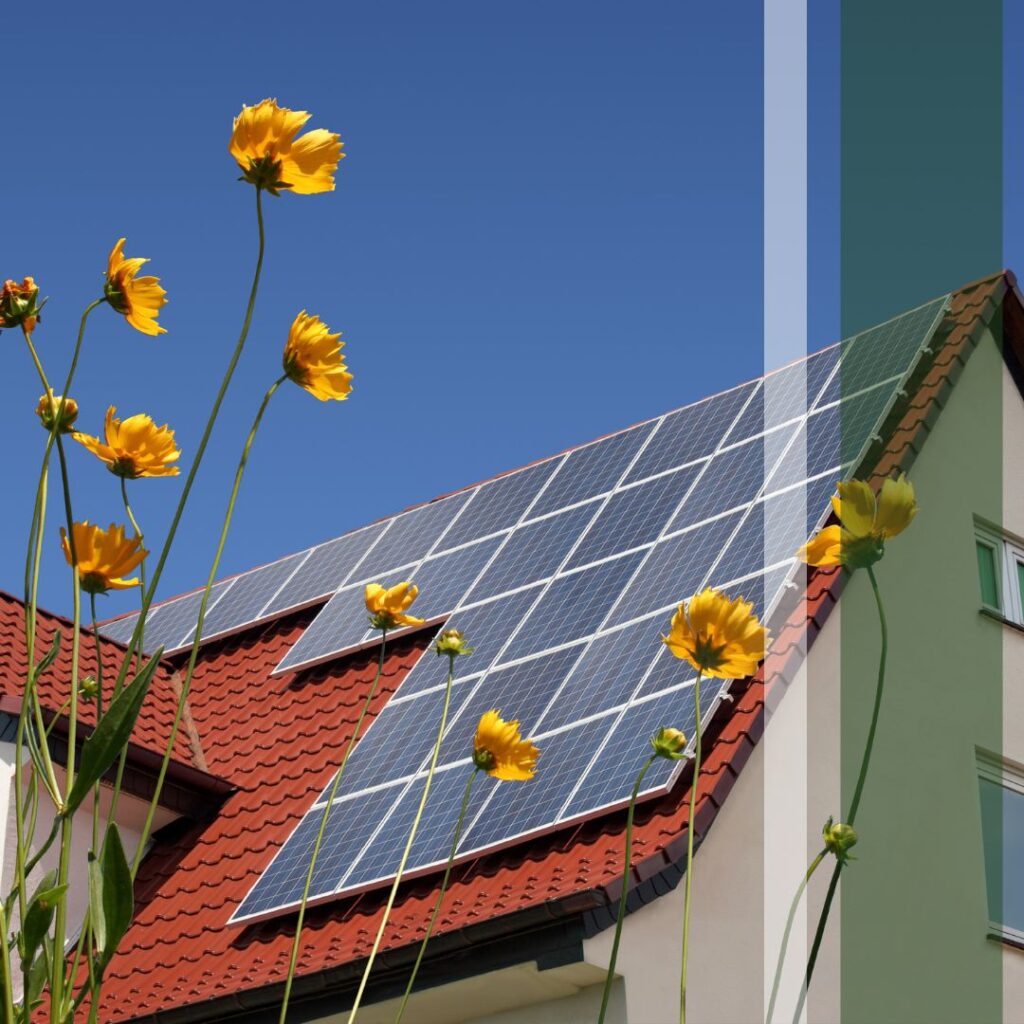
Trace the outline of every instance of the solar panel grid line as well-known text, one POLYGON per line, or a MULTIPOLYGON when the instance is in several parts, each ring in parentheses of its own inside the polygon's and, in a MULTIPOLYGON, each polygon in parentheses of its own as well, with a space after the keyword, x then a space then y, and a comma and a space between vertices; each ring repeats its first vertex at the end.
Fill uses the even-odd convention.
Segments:
POLYGON ((256 621, 259 621, 266 614, 268 609, 272 607, 274 602, 287 585, 291 582, 299 571, 304 568, 307 563, 313 555, 317 545, 306 550, 304 557, 297 563, 293 570, 289 573, 259 610, 256 621))
MULTIPOLYGON (((500 664, 503 654, 514 641, 519 631, 542 599, 553 581, 557 576, 557 569, 556 573, 544 584, 538 587, 538 596, 521 618, 519 623, 494 657, 490 668, 475 682, 473 690, 466 699, 465 704, 470 703, 486 682, 487 674, 494 665, 500 664)), ((658 424, 646 438, 623 471, 618 482, 621 482, 627 478, 630 471, 642 454, 653 437, 656 436, 658 427, 665 417, 658 419, 658 424)), ((356 868, 359 862, 372 844, 372 838, 364 847, 358 856, 354 858, 348 872, 345 877, 349 877, 356 868)), ((562 564, 563 566, 571 557, 573 552, 581 541, 583 535, 581 532, 576 542, 565 555, 562 564)), ((557 475, 562 466, 568 457, 568 453, 551 476, 545 483, 544 488, 546 488, 557 475)), ((612 491, 601 501, 595 515, 599 515, 600 511, 611 497, 612 491)), ((391 815, 397 806, 398 802, 396 799, 395 804, 390 808, 387 817, 391 815)), ((336 892, 344 888, 344 878, 339 884, 336 892)), ((531 507, 540 497, 540 491, 530 506, 531 507)), ((482 812, 491 798, 484 801, 484 805, 481 809, 482 812)), ((586 647, 586 644, 581 644, 581 657, 583 652, 582 649, 586 647)), ((455 720, 457 720, 462 708, 455 716, 455 720)), ((428 759, 424 759, 423 765, 428 764, 428 759)), ((538 652, 538 657, 543 654, 548 652, 538 652)), ((375 836, 380 832, 379 828, 374 834, 375 836)), ((472 638, 469 636, 468 640, 472 643, 472 638)), ((528 509, 522 514, 525 516, 528 509)), ((502 664, 503 668, 509 667, 502 664)), ((380 826, 383 827, 384 823, 383 821, 380 826)), ((445 728, 450 729, 450 725, 445 728)))
MULTIPOLYGON (((708 460, 708 466, 734 425, 743 414, 747 407, 753 399, 760 386, 759 381, 744 401, 728 426, 724 428, 712 456, 708 460)), ((678 503, 676 508, 668 518, 659 536, 649 550, 653 552, 658 541, 660 541, 668 524, 675 516, 698 484, 707 466, 705 465, 698 473, 683 496, 678 503)), ((623 474, 622 481, 628 480, 630 473, 652 440, 657 437, 660 428, 665 420, 664 416, 657 427, 652 433, 623 474)), ((572 798, 596 760, 607 739, 607 734, 581 774, 579 780, 567 798, 567 802, 572 798)), ((583 647, 580 658, 582 658, 593 642, 595 637, 600 634, 602 626, 606 623, 613 612, 618 603, 616 600, 608 610, 603 619, 588 642, 583 647)), ((641 570, 650 554, 650 551, 647 556, 640 560, 630 579, 625 582, 622 589, 622 595, 627 592, 633 580, 641 570)), ((565 686, 565 681, 553 695, 547 706, 541 713, 538 724, 542 723, 548 711, 558 698, 565 686)), ((493 798, 493 796, 487 800, 467 829, 467 835, 485 813, 489 804, 493 798)), ((571 668, 567 678, 571 677, 579 663, 579 659, 571 668)), ((567 556, 567 560, 573 555, 576 546, 582 541, 582 535, 577 543, 567 556)), ((528 617, 528 614, 520 624, 520 628, 528 617)), ((510 644, 517 634, 514 633, 509 642, 510 644)), ((615 726, 621 718, 621 714, 616 720, 615 726)))
MULTIPOLYGON (((208 614, 232 590, 239 576, 228 580, 213 584, 210 591, 210 597, 204 614, 208 614), (220 585, 223 589, 214 597, 214 592, 220 585)), ((195 630, 194 622, 182 637, 173 644, 165 644, 165 653, 171 653, 183 649, 189 645, 195 630)), ((184 596, 187 598, 193 597, 203 592, 205 587, 184 596)), ((198 619, 198 610, 195 617, 198 619)), ((149 625, 147 620, 147 631, 149 625)))

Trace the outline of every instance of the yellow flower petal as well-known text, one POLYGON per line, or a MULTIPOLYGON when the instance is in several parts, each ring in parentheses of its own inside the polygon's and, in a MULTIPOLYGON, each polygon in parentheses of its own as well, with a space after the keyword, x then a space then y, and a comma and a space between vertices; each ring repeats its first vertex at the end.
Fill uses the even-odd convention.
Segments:
POLYGON ((282 364, 287 376, 321 401, 346 399, 351 391, 352 376, 348 371, 341 351, 345 344, 339 341, 340 333, 332 333, 320 317, 308 315, 304 309, 297 315, 290 328, 283 355, 282 364))
POLYGON ((480 719, 474 740, 474 764, 496 779, 508 781, 524 781, 533 778, 540 751, 532 742, 521 738, 518 721, 504 721, 496 708, 485 713, 480 719))
POLYGON ((126 239, 122 237, 115 245, 108 258, 105 291, 105 295, 111 306, 125 317, 129 324, 142 333, 152 336, 167 332, 157 322, 157 315, 166 303, 166 291, 159 285, 159 278, 152 276, 137 278, 137 273, 148 260, 143 258, 124 258, 123 251, 126 239))
POLYGON ((126 537, 124 527, 113 524, 106 530, 86 522, 73 523, 73 533, 75 557, 73 562, 71 546, 65 530, 61 529, 62 548, 68 565, 77 564, 81 588, 91 593, 103 593, 109 590, 120 590, 139 585, 138 578, 124 579, 126 575, 134 570, 149 553, 141 547, 141 537, 126 537))
POLYGON ((844 528, 855 538, 870 536, 874 529, 876 510, 875 496, 868 483, 860 480, 852 480, 838 483, 839 498, 838 503, 833 498, 833 505, 844 528))
POLYGON ((916 515, 918 510, 913 486, 904 473, 896 479, 886 478, 879 493, 875 530, 887 539, 895 536, 904 531, 916 515))
POLYGON ((801 548, 798 557, 807 564, 814 566, 832 566, 841 564, 842 536, 842 528, 837 525, 831 525, 824 528, 801 548))
POLYGON ((122 420, 115 417, 116 407, 110 406, 107 411, 104 427, 105 441, 78 431, 72 434, 73 439, 99 458, 116 475, 132 479, 142 477, 162 477, 178 475, 180 471, 174 464, 180 457, 181 453, 175 442, 174 433, 166 424, 159 428, 147 414, 137 414, 122 420))

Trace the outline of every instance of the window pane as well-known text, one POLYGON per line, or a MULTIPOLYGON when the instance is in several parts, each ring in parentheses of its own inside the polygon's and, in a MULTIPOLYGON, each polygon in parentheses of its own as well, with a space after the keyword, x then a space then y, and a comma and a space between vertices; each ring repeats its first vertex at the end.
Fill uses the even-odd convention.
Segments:
POLYGON ((1021 599, 1021 604, 1024 604, 1024 562, 1016 561, 1018 580, 1018 594, 1021 599))
POLYGON ((980 788, 987 888, 990 920, 1018 930, 1024 930, 1024 879, 1019 869, 1024 853, 1024 795, 985 779, 980 779, 980 788))
POLYGON ((990 545, 978 540, 976 544, 981 594, 984 605, 994 608, 1000 608, 996 563, 996 553, 990 545))

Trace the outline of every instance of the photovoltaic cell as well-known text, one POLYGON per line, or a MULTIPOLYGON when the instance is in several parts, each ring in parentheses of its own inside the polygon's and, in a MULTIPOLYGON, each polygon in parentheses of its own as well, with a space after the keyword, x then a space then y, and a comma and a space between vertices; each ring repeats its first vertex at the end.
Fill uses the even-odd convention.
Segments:
POLYGON ((656 540, 697 475, 700 466, 692 465, 614 494, 586 533, 579 547, 574 552, 566 568, 581 566, 656 540))
POLYGON ((204 618, 203 636, 208 638, 244 623, 258 619, 262 609, 303 558, 303 554, 292 556, 236 577, 233 586, 204 618))
POLYGON ((653 421, 570 452, 564 464, 531 511, 531 516, 538 516, 610 491, 656 425, 653 421))
POLYGON ((762 488, 766 475, 766 462, 769 471, 781 455, 797 429, 795 426, 784 426, 762 436, 721 452, 713 458, 670 524, 669 532, 674 532, 750 502, 762 488))
POLYGON ((138 612, 112 621, 103 626, 101 630, 103 636, 126 645, 130 640, 138 618, 138 612))
POLYGON ((625 583, 641 560, 642 553, 633 553, 555 580, 525 622, 515 641, 515 655, 520 657, 565 643, 594 632, 620 594, 625 583))
POLYGON ((340 587, 387 525, 383 522, 352 532, 314 548, 307 559, 273 599, 264 614, 269 614, 303 606, 317 600, 327 598, 340 587))
POLYGON ((501 542, 501 537, 492 537, 463 548, 430 557, 410 577, 419 588, 420 593, 412 610, 419 618, 430 619, 449 612, 459 604, 474 580, 478 576, 501 542))
MULTIPOLYGON (((152 651, 162 645, 167 650, 173 650, 183 645, 188 637, 192 635, 197 619, 203 591, 201 590, 151 609, 147 620, 145 632, 145 651, 152 651)), ((233 579, 213 585, 207 605, 208 616, 222 597, 229 592, 234 583, 233 579)))
POLYGON ((632 468, 626 482, 632 482, 699 459, 711 454, 715 450, 754 389, 760 386, 759 382, 753 382, 680 410, 665 417, 650 442, 632 468))
MULTIPOLYGON (((421 822, 410 853, 409 864, 426 865, 446 861, 451 848, 455 825, 464 790, 473 766, 468 761, 460 765, 443 768, 434 775, 421 822)), ((405 791, 378 833, 344 880, 345 888, 356 887, 392 876, 396 871, 422 798, 426 779, 425 775, 416 779, 405 791)), ((465 821, 471 820, 495 786, 485 774, 476 779, 465 821)))
POLYGON ((548 709, 538 727, 546 731, 555 729, 625 703, 631 697, 661 648, 660 633, 667 632, 667 619, 659 617, 646 619, 619 630, 598 636, 590 645, 555 701, 548 709))
POLYGON ((700 585, 731 533, 739 523, 742 514, 736 512, 660 542, 651 550, 643 564, 615 607, 606 625, 611 626, 620 624, 677 603, 690 595, 700 585))
MULTIPOLYGON (((608 793, 628 795, 640 768, 650 752, 649 739, 662 727, 678 728, 690 739, 694 734, 695 722, 694 687, 686 686, 629 707, 613 729, 594 764, 583 780, 562 816, 568 818, 585 813, 608 802, 608 793)), ((675 763, 659 758, 645 776, 645 790, 650 791, 664 786, 675 767, 675 763)), ((702 713, 706 714, 719 687, 715 681, 707 681, 702 690, 702 713)))
MULTIPOLYGON (((332 806, 310 892, 310 900, 333 893, 341 878, 372 834, 383 816, 403 790, 405 783, 399 783, 332 806)), ((240 917, 258 915, 278 906, 296 903, 301 897, 313 849, 323 816, 323 806, 311 809, 235 913, 240 917)))
MULTIPOLYGON (((455 613, 447 622, 444 628, 459 628, 472 642, 473 654, 460 660, 460 675, 477 674, 489 666, 521 621, 526 611, 539 595, 540 587, 535 587, 455 613)), ((422 692, 427 689, 444 684, 447 673, 447 658, 433 656, 429 651, 417 663, 402 683, 399 691, 402 696, 422 692)))
MULTIPOLYGON (((427 555, 467 502, 473 492, 464 492, 418 507, 391 521, 388 529, 355 570, 353 578, 362 581, 372 580, 380 573, 417 562, 427 555)), ((444 546, 451 547, 456 543, 447 537, 444 546)))
POLYGON ((460 518, 445 539, 445 547, 455 546, 486 535, 503 530, 517 523, 533 501, 544 484, 560 464, 561 459, 552 459, 485 484, 476 490, 470 514, 460 518))
POLYGON ((510 536, 501 551, 469 595, 469 600, 478 601, 550 577, 557 569, 587 524, 597 512, 599 503, 591 503, 518 527, 510 536))

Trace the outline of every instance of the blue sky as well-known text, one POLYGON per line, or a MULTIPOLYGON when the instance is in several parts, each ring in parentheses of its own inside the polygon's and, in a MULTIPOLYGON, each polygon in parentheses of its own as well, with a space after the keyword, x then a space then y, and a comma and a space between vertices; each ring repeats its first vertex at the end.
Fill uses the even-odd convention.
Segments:
MULTIPOLYGON (((94 314, 74 395, 82 405, 81 427, 98 433, 107 403, 171 423, 189 460, 239 327, 255 249, 252 189, 240 183, 226 147, 233 114, 267 95, 313 112, 313 125, 339 131, 347 151, 333 195, 267 201, 268 260, 253 329, 161 589, 164 596, 195 586, 205 577, 239 449, 263 391, 278 373, 286 329, 299 308, 316 312, 343 333, 356 390, 348 403, 323 405, 290 385, 273 400, 251 460, 220 575, 243 570, 422 500, 662 412, 761 373, 762 120, 761 6, 744 0, 728 5, 575 3, 307 3, 297 17, 270 3, 142 5, 124 20, 98 17, 83 6, 38 4, 39 45, 5 55, 5 100, 27 142, 6 147, 2 276, 35 275, 51 300, 37 341, 53 379, 62 377, 81 307, 99 293, 107 251, 124 234, 129 254, 150 256, 171 297, 162 319, 170 333, 154 340, 136 333, 108 308, 94 314)), ((40 391, 18 335, 1 338, 0 414, 8 495, 0 507, 0 587, 20 592, 25 537, 42 435, 30 413, 40 391)), ((822 128, 811 163, 819 205, 812 347, 834 340, 829 206, 834 182, 834 71, 823 58, 835 27, 818 14, 812 120, 822 128)), ((70 452, 77 518, 122 520, 117 482, 82 450, 70 452)), ((144 528, 158 539, 166 526, 181 480, 151 480, 130 487, 144 528)), ((43 604, 66 612, 71 591, 59 563, 56 506, 49 517, 43 604)), ((104 615, 133 607, 133 597, 106 598, 104 615)))

